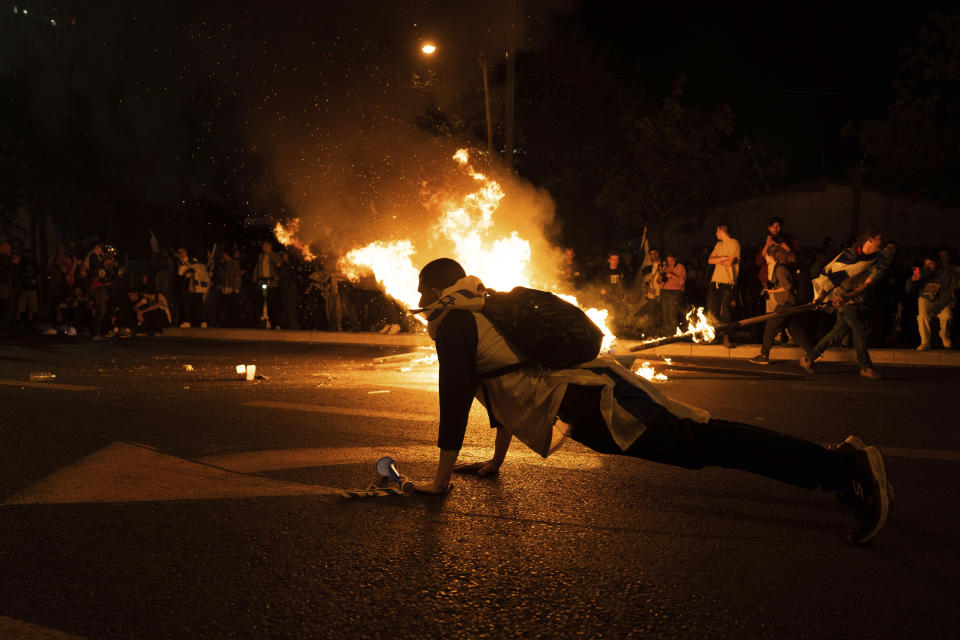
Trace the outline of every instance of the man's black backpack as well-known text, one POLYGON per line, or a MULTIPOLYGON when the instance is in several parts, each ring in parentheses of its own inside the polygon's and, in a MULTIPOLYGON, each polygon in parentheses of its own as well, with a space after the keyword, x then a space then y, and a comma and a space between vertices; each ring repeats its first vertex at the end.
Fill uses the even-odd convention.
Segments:
POLYGON ((488 290, 482 312, 500 333, 524 364, 538 365, 551 369, 562 369, 595 359, 600 351, 603 333, 582 310, 551 293, 522 287, 516 287, 507 293, 488 290))

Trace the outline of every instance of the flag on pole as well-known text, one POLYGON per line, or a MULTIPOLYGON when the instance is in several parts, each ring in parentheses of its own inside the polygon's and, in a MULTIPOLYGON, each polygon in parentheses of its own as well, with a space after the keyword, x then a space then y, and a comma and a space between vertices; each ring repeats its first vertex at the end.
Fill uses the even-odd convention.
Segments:
POLYGON ((851 247, 840 254, 825 266, 818 277, 813 280, 814 300, 819 300, 828 295, 835 289, 839 287, 843 290, 852 290, 864 282, 877 264, 883 253, 877 252, 867 255, 861 253, 855 248, 851 247))

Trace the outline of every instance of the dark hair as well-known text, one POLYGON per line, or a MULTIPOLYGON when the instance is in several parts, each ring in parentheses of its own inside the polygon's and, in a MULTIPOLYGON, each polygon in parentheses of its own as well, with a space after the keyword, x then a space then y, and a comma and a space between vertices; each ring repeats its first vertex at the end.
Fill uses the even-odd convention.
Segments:
POLYGON ((768 222, 768 227, 774 225, 772 224, 778 223, 782 226, 784 225, 783 220, 782 218, 778 216, 773 216, 768 222))
POLYGON ((782 263, 787 262, 790 253, 782 247, 777 245, 774 245, 767 249, 768 254, 778 263, 782 263))
POLYGON ((725 223, 721 223, 716 226, 717 230, 722 229, 729 235, 730 235, 730 228, 729 224, 725 223))
POLYGON ((856 239, 855 246, 859 248, 867 241, 879 235, 882 236, 882 233, 879 229, 871 227, 866 227, 856 239))
POLYGON ((665 253, 665 257, 671 257, 675 259, 675 261, 677 257, 676 254, 672 251, 668 251, 665 253))
POLYGON ((449 258, 439 258, 430 262, 424 266, 419 275, 420 281, 429 288, 443 290, 452 285, 461 278, 465 278, 466 274, 462 266, 454 260, 449 258))

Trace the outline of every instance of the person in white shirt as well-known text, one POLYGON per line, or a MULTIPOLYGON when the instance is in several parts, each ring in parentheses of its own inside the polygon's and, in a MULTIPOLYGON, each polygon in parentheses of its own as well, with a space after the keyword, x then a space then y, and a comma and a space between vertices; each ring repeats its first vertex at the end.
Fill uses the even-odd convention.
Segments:
MULTIPOLYGON (((739 242, 730 236, 729 225, 725 224, 719 224, 716 229, 717 242, 708 259, 708 264, 715 265, 708 292, 708 311, 716 321, 727 323, 732 321, 732 310, 736 303, 734 294, 738 276, 741 251, 739 242)), ((723 345, 727 347, 733 347, 729 335, 724 334, 723 339, 723 345)))

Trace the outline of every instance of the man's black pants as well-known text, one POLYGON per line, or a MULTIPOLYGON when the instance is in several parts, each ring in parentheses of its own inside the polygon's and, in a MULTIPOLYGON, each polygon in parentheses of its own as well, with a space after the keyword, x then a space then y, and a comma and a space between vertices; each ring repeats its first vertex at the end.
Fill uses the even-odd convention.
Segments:
POLYGON ((592 369, 602 375, 609 375, 615 382, 614 395, 618 403, 637 417, 647 429, 625 452, 615 443, 600 412, 600 387, 569 385, 559 411, 560 419, 571 425, 570 437, 595 451, 629 456, 690 469, 699 469, 709 466, 743 470, 803 488, 831 490, 839 489, 846 474, 840 458, 834 451, 813 442, 752 425, 713 419, 706 423, 678 417, 656 402, 640 389, 617 376, 611 369, 592 369))

